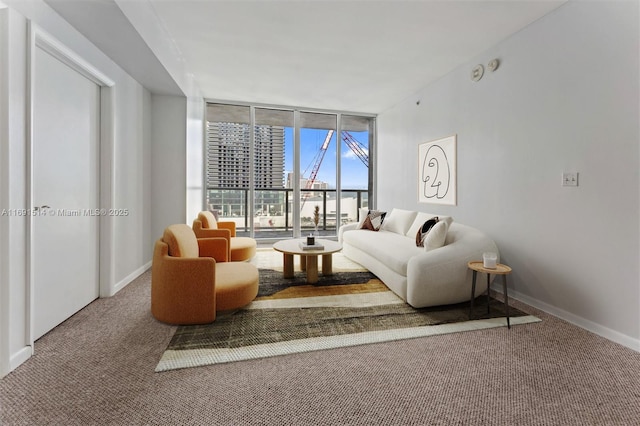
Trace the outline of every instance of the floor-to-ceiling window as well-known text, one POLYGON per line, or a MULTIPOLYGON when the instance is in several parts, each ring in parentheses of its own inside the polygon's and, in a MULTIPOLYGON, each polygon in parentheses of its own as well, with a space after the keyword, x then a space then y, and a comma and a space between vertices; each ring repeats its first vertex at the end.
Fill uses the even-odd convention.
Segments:
POLYGON ((216 212, 222 220, 235 221, 238 235, 249 235, 251 226, 248 205, 250 171, 251 115, 250 107, 244 106, 209 104, 207 108, 206 155, 205 168, 206 190, 206 204, 208 209, 216 212))
POLYGON ((255 108, 254 159, 253 164, 254 186, 253 197, 254 201, 253 224, 255 238, 288 237, 293 236, 291 191, 287 189, 285 177, 285 160, 287 155, 291 155, 293 147, 294 112, 288 110, 261 108, 255 108))
POLYGON ((334 235, 336 227, 335 216, 332 221, 328 216, 329 211, 336 213, 336 155, 337 151, 336 134, 337 118, 335 114, 327 114, 312 112, 301 112, 299 125, 300 167, 299 171, 300 191, 300 228, 303 234, 314 232, 324 235, 334 235))
POLYGON ((342 223, 352 221, 354 217, 358 217, 360 207, 368 207, 370 202, 370 194, 374 184, 373 171, 370 165, 370 154, 375 132, 375 122, 371 118, 346 114, 341 116, 341 134, 342 138, 341 161, 341 190, 340 194, 341 204, 340 216, 342 223))
POLYGON ((372 115, 343 114, 334 112, 299 110, 293 108, 209 103, 207 107, 206 162, 206 208, 217 211, 222 220, 235 220, 239 235, 251 235, 257 238, 283 238, 308 234, 315 231, 324 236, 335 236, 340 225, 358 220, 358 208, 369 206, 374 189, 373 166, 370 156, 375 138, 375 119, 372 115))

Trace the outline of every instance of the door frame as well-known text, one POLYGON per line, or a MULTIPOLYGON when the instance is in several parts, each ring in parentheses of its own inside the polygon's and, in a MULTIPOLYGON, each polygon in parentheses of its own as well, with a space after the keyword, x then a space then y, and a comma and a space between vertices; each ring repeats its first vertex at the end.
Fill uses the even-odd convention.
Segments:
MULTIPOLYGON (((114 206, 115 152, 114 148, 115 124, 114 91, 115 82, 55 38, 29 20, 28 26, 27 81, 27 198, 31 212, 34 206, 33 193, 34 108, 35 96, 35 57, 37 49, 42 49, 85 77, 97 84, 100 88, 100 126, 98 147, 99 159, 98 183, 100 209, 107 212, 114 206)), ((114 263, 113 246, 113 221, 111 216, 105 214, 99 216, 98 246, 99 290, 99 297, 107 297, 113 294, 114 263)), ((28 341, 33 355, 34 349, 34 299, 33 224, 34 217, 30 216, 26 228, 27 300, 26 319, 28 341)))

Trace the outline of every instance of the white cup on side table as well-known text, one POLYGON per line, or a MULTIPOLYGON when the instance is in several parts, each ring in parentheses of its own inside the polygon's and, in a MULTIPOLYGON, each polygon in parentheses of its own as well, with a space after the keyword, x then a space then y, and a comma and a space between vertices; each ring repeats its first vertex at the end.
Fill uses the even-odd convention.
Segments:
POLYGON ((497 267, 497 254, 492 252, 487 252, 483 253, 483 267, 489 269, 496 269, 497 267))

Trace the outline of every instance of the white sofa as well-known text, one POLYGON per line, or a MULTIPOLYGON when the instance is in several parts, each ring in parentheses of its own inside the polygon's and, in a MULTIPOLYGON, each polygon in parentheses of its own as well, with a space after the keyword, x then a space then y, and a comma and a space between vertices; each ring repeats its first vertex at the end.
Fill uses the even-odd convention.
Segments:
MULTIPOLYGON (((417 308, 458 303, 470 300, 472 272, 467 268, 467 263, 472 260, 482 260, 482 252, 494 252, 499 255, 497 246, 486 234, 472 227, 456 223, 449 217, 419 212, 397 209, 393 209, 385 218, 379 231, 360 229, 362 221, 341 226, 339 233, 339 240, 343 245, 343 254, 366 268, 378 277, 391 290, 412 306, 417 308), (441 222, 447 222, 441 247, 435 248, 431 245, 428 250, 416 245, 416 234, 424 222, 435 216, 439 216, 441 222)), ((478 274, 476 289, 476 297, 486 291, 487 285, 486 275, 478 274)))

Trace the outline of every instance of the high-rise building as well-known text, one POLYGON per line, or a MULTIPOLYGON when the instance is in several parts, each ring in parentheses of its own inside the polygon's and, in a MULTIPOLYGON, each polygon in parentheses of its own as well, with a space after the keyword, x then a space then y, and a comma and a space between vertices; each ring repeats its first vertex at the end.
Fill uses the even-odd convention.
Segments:
POLYGON ((255 173, 254 179, 256 188, 284 188, 284 127, 280 126, 258 125, 255 128, 255 155, 254 159, 255 173))
MULTIPOLYGON (((316 179, 312 183, 308 178, 300 177, 300 189, 307 189, 324 190, 329 189, 329 184, 325 182, 316 179)), ((288 188, 293 188, 293 184, 295 177, 294 173, 290 172, 287 173, 286 186, 288 188)))
MULTIPOLYGON (((207 187, 212 188, 249 188, 250 177, 249 173, 250 157, 250 125, 241 123, 207 122, 207 187)), ((256 125, 255 129, 254 152, 254 188, 284 188, 284 126, 256 125)))

